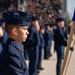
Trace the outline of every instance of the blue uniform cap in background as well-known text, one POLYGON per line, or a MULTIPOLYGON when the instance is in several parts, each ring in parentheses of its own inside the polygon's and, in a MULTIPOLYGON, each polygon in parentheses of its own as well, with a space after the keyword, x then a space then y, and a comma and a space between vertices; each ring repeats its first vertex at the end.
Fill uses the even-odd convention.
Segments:
POLYGON ((29 26, 31 21, 31 15, 28 14, 20 11, 16 11, 14 12, 5 12, 3 13, 3 17, 5 21, 6 24, 14 25, 21 26, 29 26))
POLYGON ((44 25, 45 27, 50 26, 50 24, 46 24, 44 25))
POLYGON ((57 17, 56 22, 59 22, 64 21, 64 18, 58 18, 57 17))
POLYGON ((38 17, 34 16, 33 15, 31 21, 38 21, 40 19, 38 17))
POLYGON ((45 28, 42 24, 40 27, 40 30, 45 29, 45 28))

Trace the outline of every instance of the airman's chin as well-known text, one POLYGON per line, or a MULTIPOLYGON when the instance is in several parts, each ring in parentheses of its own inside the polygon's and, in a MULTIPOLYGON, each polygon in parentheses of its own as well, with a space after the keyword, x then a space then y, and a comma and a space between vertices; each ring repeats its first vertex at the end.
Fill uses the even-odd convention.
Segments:
POLYGON ((27 38, 26 38, 22 41, 25 42, 27 38))

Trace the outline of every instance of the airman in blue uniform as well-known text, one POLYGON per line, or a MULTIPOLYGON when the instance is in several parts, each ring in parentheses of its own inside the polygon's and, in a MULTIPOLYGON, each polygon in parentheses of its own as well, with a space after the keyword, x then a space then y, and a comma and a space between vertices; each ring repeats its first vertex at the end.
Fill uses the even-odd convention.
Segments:
POLYGON ((39 33, 39 29, 40 29, 39 25, 38 18, 33 16, 31 22, 31 26, 29 28, 29 33, 28 37, 26 41, 26 45, 29 47, 26 48, 28 52, 29 58, 29 74, 32 75, 36 75, 37 74, 37 70, 38 56, 38 49, 40 44, 39 33))
POLYGON ((44 40, 43 33, 44 35, 45 30, 44 26, 41 25, 40 28, 39 34, 40 40, 40 44, 38 54, 39 54, 38 59, 38 65, 37 66, 38 70, 43 70, 44 68, 42 66, 42 50, 43 50, 45 45, 44 40))
POLYGON ((6 43, 8 37, 7 33, 5 29, 5 23, 3 19, 2 18, 2 23, 3 33, 3 37, 1 39, 2 46, 3 48, 6 43))
POLYGON ((5 29, 8 35, 8 38, 6 44, 1 53, 0 58, 0 67, 2 70, 3 74, 8 75, 29 75, 28 69, 26 63, 26 61, 25 61, 22 48, 21 43, 22 42, 26 41, 27 37, 29 33, 28 31, 28 27, 30 24, 30 22, 31 16, 26 13, 20 11, 16 11, 14 12, 7 12, 3 13, 3 17, 5 21, 6 25, 5 24, 5 29))
POLYGON ((62 18, 57 18, 56 21, 57 28, 54 33, 54 46, 56 47, 54 47, 57 54, 57 60, 56 71, 56 75, 60 75, 61 67, 63 55, 63 49, 64 51, 63 46, 66 46, 67 45, 67 41, 64 35, 63 29, 62 28, 64 24, 64 19, 62 18))
POLYGON ((0 21, 0 54, 1 52, 3 47, 2 46, 1 39, 3 36, 3 32, 1 20, 0 21))
POLYGON ((50 45, 49 56, 50 58, 52 55, 51 50, 53 37, 53 28, 50 24, 50 30, 49 28, 50 34, 50 45))
POLYGON ((50 37, 49 42, 50 42, 48 48, 49 46, 48 55, 50 58, 52 56, 51 49, 53 37, 53 29, 49 23, 47 28, 49 32, 50 37))
POLYGON ((44 59, 49 59, 50 51, 50 32, 48 28, 49 28, 49 24, 47 24, 45 25, 46 29, 45 27, 44 39, 45 43, 44 52, 44 59))

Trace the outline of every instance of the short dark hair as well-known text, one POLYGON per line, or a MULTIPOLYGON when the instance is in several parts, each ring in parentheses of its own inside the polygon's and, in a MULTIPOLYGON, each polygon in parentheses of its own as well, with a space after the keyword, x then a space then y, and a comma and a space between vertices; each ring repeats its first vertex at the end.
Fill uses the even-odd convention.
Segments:
POLYGON ((11 30, 14 28, 19 28, 21 26, 11 25, 7 25, 9 24, 5 25, 5 29, 8 35, 11 34, 11 30))

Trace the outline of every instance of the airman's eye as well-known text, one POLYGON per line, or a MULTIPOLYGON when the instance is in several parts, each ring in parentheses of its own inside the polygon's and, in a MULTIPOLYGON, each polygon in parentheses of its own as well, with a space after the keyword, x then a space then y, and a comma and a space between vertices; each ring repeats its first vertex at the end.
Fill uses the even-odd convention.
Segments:
POLYGON ((25 30, 27 30, 27 28, 22 28, 25 30))

